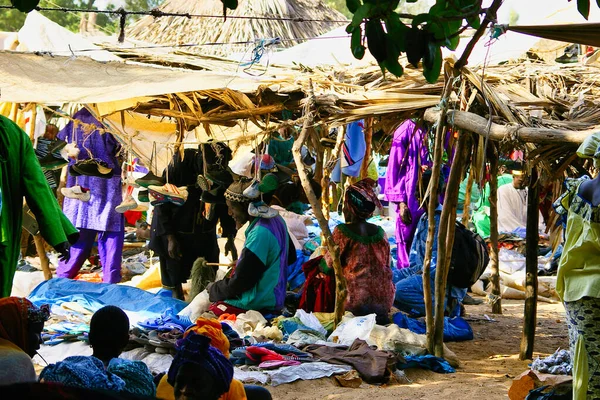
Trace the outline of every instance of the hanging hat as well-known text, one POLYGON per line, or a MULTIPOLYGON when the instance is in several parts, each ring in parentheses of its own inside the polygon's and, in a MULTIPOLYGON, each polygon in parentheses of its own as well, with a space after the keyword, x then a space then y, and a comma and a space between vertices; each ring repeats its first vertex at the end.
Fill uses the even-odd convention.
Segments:
POLYGON ((251 198, 246 197, 243 193, 245 189, 251 185, 252 181, 245 179, 239 179, 241 180, 234 181, 226 190, 224 194, 225 198, 231 201, 243 203, 248 203, 252 200, 258 198, 258 196, 251 198))

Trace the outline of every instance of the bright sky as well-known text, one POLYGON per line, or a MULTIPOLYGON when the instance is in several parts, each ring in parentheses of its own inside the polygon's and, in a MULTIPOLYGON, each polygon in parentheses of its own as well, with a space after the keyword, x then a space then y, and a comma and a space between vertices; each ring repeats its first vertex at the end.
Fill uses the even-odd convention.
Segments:
MULTIPOLYGON (((500 23, 508 23, 511 9, 515 11, 519 14, 518 25, 535 25, 548 23, 548 20, 544 21, 547 17, 553 23, 585 23, 586 21, 577 11, 575 0, 570 1, 564 0, 505 0, 500 9, 498 17, 500 23)), ((592 0, 589 22, 600 22, 600 10, 596 4, 596 2, 592 0)), ((492 2, 490 0, 486 0, 487 4, 492 2)))

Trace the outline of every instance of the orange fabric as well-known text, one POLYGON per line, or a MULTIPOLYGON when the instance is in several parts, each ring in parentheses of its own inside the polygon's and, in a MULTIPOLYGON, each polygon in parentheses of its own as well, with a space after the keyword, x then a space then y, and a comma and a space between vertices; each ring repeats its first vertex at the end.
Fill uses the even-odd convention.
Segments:
POLYGON ((233 321, 235 322, 237 318, 237 316, 238 315, 234 314, 224 313, 226 314, 221 314, 218 318, 219 321, 224 321, 226 320, 233 321))
POLYGON ((225 357, 229 358, 229 350, 230 346, 228 338, 223 332, 221 324, 217 320, 202 318, 203 317, 197 319, 196 324, 185 331, 184 336, 185 338, 190 332, 194 332, 198 334, 203 335, 211 339, 210 345, 222 352, 225 357))
MULTIPOLYGON (((219 400, 247 400, 244 387, 241 381, 233 379, 231 383, 229 391, 221 396, 219 400)), ((156 395, 157 398, 165 400, 174 400, 174 390, 172 386, 167 382, 167 375, 164 375, 161 379, 158 385, 156 395)))
POLYGON ((28 321, 28 308, 32 306, 31 302, 24 298, 9 297, 0 299, 0 338, 7 340, 16 345, 27 353, 27 341, 29 324, 28 321))

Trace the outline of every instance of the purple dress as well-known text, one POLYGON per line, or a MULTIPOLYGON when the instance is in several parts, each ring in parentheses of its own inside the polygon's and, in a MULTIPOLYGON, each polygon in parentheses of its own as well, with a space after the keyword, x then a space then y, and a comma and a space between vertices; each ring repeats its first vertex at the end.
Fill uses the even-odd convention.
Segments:
POLYGON ((417 224, 424 211, 420 208, 416 194, 421 165, 431 166, 428 156, 428 150, 424 141, 426 137, 426 131, 419 127, 411 120, 407 120, 398 127, 394 134, 385 180, 384 191, 387 200, 394 203, 405 202, 410 210, 412 217, 412 223, 407 225, 403 223, 399 215, 396 222, 396 233, 398 264, 398 268, 405 268, 409 266, 409 260, 408 256, 417 224))
MULTIPOLYGON (((82 109, 73 116, 74 120, 80 121, 87 125, 76 124, 72 121, 58 133, 58 137, 68 142, 75 142, 80 150, 78 160, 93 158, 101 159, 107 163, 109 167, 113 168, 114 176, 109 179, 87 176, 81 176, 75 177, 69 174, 67 178, 67 188, 77 185, 90 189, 91 198, 87 203, 77 199, 65 198, 63 205, 63 212, 80 232, 80 240, 71 247, 71 257, 68 263, 60 262, 57 268, 57 275, 61 277, 74 278, 85 261, 89 257, 97 236, 98 250, 103 269, 103 281, 109 283, 118 283, 121 278, 121 261, 124 238, 124 216, 114 210, 122 201, 121 174, 121 168, 116 156, 120 149, 120 145, 111 133, 101 133, 97 130, 90 129, 90 125, 101 127, 100 123, 91 115, 87 109, 82 109)), ((76 162, 70 159, 70 164, 76 162)))

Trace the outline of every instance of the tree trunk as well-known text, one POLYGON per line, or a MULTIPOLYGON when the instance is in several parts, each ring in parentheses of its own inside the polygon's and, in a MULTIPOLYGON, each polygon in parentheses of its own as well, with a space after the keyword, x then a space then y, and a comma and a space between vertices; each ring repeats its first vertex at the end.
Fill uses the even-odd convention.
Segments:
POLYGON ((520 360, 531 359, 533 354, 536 324, 538 280, 538 266, 537 253, 538 249, 539 209, 539 197, 538 195, 539 189, 537 168, 533 167, 531 173, 527 201, 526 252, 526 286, 525 290, 526 296, 525 303, 523 332, 520 350, 520 360))
POLYGON ((445 194, 444 205, 440 219, 440 223, 438 237, 438 254, 435 281, 435 320, 434 343, 434 354, 439 357, 444 357, 443 340, 443 330, 445 305, 447 282, 451 259, 455 233, 456 210, 458 201, 458 195, 462 173, 463 163, 460 161, 466 159, 466 140, 468 136, 465 132, 460 132, 450 173, 445 194))
POLYGON ((497 192, 498 186, 497 182, 498 168, 498 154, 495 148, 495 144, 491 143, 494 148, 493 155, 490 161, 490 195, 489 199, 490 207, 490 246, 491 244, 490 255, 491 285, 492 285, 491 294, 492 313, 497 314, 502 314, 500 284, 498 246, 498 221, 497 192))
POLYGON ((469 175, 467 181, 467 185, 465 193, 465 197, 464 201, 463 208, 462 224, 468 227, 470 219, 470 211, 472 196, 472 190, 474 183, 474 174, 470 170, 469 175))
POLYGON ((370 164, 372 161, 371 157, 372 149, 373 120, 374 118, 370 117, 365 119, 365 126, 364 133, 366 144, 365 155, 361 167, 360 178, 363 179, 368 177, 368 172, 370 164))
POLYGON ((39 234, 33 236, 37 254, 40 260, 40 264, 44 275, 44 280, 48 280, 52 279, 52 273, 50 269, 49 262, 46 252, 45 242, 41 235, 39 234))
POLYGON ((336 279, 336 297, 334 322, 337 327, 343 316, 347 291, 346 282, 341 264, 339 250, 333 239, 328 223, 323 214, 320 201, 317 198, 310 184, 308 175, 302 166, 301 153, 301 148, 306 139, 314 117, 311 109, 314 102, 312 94, 305 109, 306 118, 301 131, 293 146, 292 151, 295 162, 297 166, 299 177, 304 190, 310 203, 314 214, 322 231, 325 246, 331 256, 336 279))

